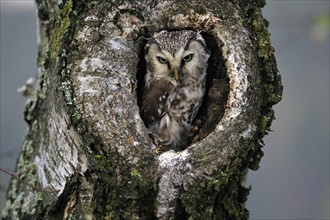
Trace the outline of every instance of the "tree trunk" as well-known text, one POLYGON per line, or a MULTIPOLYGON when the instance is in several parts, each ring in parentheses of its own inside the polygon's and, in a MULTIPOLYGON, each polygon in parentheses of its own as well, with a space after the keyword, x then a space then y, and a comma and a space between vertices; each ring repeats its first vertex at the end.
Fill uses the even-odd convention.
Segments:
POLYGON ((3 219, 191 219, 248 219, 248 211, 245 207, 245 202, 250 190, 242 185, 248 169, 257 169, 262 154, 262 138, 267 132, 274 117, 272 106, 281 99, 282 88, 267 30, 267 22, 263 19, 260 8, 264 6, 264 0, 203 0, 186 2, 178 0, 132 1, 126 0, 100 1, 84 0, 37 0, 40 32, 38 87, 35 97, 31 98, 26 108, 25 115, 29 128, 17 166, 18 178, 13 179, 7 195, 8 199, 3 214, 3 219), (185 149, 177 152, 172 150, 160 152, 149 136, 139 113, 139 100, 145 65, 143 50, 147 38, 162 30, 176 30, 189 29, 202 32, 211 53, 208 75, 208 91, 199 116, 201 120, 193 143, 185 149))

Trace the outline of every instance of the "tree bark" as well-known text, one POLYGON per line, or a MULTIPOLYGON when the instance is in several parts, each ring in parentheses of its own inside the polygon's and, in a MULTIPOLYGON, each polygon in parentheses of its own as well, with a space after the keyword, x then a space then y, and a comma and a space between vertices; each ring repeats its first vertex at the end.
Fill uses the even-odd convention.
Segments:
POLYGON ((267 132, 274 117, 272 106, 281 100, 282 87, 267 29, 267 21, 263 19, 260 8, 264 6, 264 0, 201 0, 188 2, 179 0, 134 1, 124 0, 105 1, 51 0, 37 0, 40 33, 38 87, 35 97, 31 98, 26 108, 25 118, 30 126, 17 165, 18 178, 12 180, 2 218, 7 219, 205 219, 248 219, 248 211, 244 205, 250 190, 242 185, 248 169, 256 170, 262 155, 262 138, 267 132), (143 52, 145 39, 162 30, 176 30, 189 29, 200 31, 205 38, 212 54, 209 65, 208 92, 200 114, 204 121, 199 127, 193 143, 184 150, 159 152, 150 137, 140 116, 138 103, 145 66, 143 52))

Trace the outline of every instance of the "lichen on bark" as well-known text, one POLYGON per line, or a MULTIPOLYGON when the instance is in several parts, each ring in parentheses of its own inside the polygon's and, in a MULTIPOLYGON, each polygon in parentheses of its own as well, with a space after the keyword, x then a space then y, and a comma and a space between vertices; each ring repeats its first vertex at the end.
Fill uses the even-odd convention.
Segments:
POLYGON ((272 106, 281 99, 282 88, 267 28, 260 9, 265 4, 262 0, 195 1, 191 2, 170 0, 164 1, 86 1, 64 0, 58 5, 54 0, 38 1, 41 40, 39 52, 39 87, 36 97, 27 107, 26 114, 30 128, 17 170, 29 174, 24 178, 36 187, 30 188, 14 179, 8 194, 8 204, 2 218, 62 219, 248 219, 248 211, 244 205, 250 189, 241 185, 248 169, 257 169, 262 153, 262 138, 266 134, 274 117, 272 106), (200 116, 204 121, 192 144, 180 152, 169 151, 158 153, 139 114, 138 100, 145 68, 143 53, 145 39, 162 30, 178 30, 189 29, 201 32, 212 52, 208 72, 208 91, 200 116))

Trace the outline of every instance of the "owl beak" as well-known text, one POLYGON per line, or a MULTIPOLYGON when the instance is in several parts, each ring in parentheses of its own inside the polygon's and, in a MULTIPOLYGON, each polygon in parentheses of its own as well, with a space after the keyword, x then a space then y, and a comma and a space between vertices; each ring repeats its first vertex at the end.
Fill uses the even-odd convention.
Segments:
POLYGON ((176 81, 179 81, 179 72, 177 67, 175 67, 174 70, 174 77, 176 81))

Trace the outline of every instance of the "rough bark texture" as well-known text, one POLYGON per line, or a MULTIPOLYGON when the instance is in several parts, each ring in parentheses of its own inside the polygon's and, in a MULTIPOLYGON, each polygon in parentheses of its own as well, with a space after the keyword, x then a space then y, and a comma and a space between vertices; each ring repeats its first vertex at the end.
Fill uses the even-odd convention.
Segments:
POLYGON ((281 99, 282 88, 267 30, 267 22, 263 19, 260 8, 264 6, 264 0, 202 0, 198 1, 162 0, 151 1, 143 0, 84 1, 72 0, 37 0, 40 27, 39 70, 39 85, 36 97, 32 98, 26 108, 25 118, 30 125, 17 166, 21 181, 13 178, 9 192, 2 219, 208 219, 248 219, 248 211, 244 205, 250 190, 241 185, 248 169, 257 169, 262 153, 262 138, 267 132, 274 117, 272 106, 281 99), (159 153, 149 136, 139 114, 138 100, 141 80, 144 72, 143 49, 146 38, 164 29, 169 30, 191 29, 202 32, 212 52, 209 70, 208 94, 201 115, 204 120, 192 144, 181 152, 168 151, 159 153), (23 182, 27 181, 33 188, 23 182))

